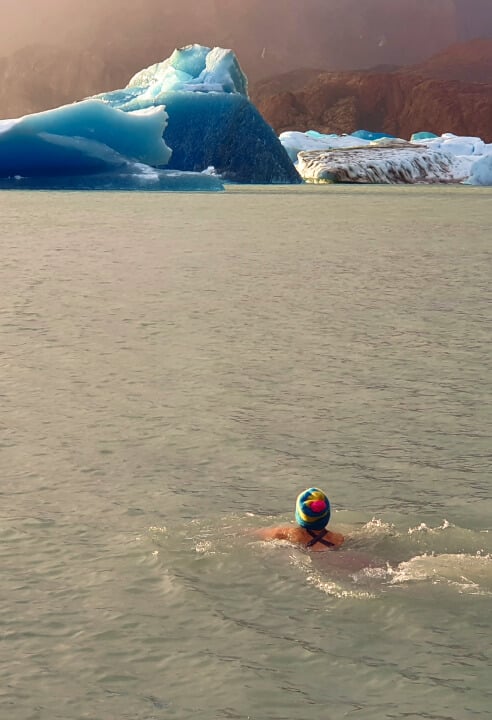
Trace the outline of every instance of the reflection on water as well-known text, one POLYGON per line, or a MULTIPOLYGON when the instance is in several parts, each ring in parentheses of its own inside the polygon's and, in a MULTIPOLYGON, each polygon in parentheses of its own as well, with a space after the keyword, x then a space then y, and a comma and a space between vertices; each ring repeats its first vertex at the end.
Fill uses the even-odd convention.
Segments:
POLYGON ((492 589, 490 522, 491 332, 490 191, 472 188, 299 188, 233 188, 221 196, 15 193, 0 196, 3 236, 0 246, 0 494, 0 622, 4 641, 0 650, 0 708, 11 720, 241 718, 290 720, 317 715, 369 720, 488 717, 490 707, 490 596, 492 589), (289 545, 252 541, 249 529, 291 519, 296 493, 314 484, 327 490, 334 508, 333 525, 350 537, 340 552, 309 554, 289 545))

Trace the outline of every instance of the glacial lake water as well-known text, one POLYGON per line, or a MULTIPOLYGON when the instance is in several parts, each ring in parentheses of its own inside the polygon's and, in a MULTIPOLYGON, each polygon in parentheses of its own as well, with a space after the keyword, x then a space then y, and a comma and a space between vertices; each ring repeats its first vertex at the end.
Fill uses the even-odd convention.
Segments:
POLYGON ((0 716, 6 720, 248 720, 464 720, 489 719, 491 710, 492 550, 491 452, 492 408, 492 198, 490 189, 455 187, 321 187, 230 188, 222 194, 0 193, 0 716), (327 490, 333 505, 332 527, 347 533, 347 546, 337 553, 309 554, 287 545, 257 542, 250 530, 291 519, 296 494, 312 484, 327 490))

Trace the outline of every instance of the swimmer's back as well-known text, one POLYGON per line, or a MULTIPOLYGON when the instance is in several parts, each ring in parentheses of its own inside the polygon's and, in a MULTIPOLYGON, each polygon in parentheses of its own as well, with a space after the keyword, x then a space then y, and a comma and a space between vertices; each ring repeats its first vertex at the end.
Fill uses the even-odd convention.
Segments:
POLYGON ((266 528, 256 532, 257 536, 264 540, 285 540, 294 544, 300 545, 308 549, 315 551, 337 550, 343 543, 345 538, 341 533, 333 532, 328 530, 312 531, 306 529, 299 526, 280 526, 272 528, 266 528))

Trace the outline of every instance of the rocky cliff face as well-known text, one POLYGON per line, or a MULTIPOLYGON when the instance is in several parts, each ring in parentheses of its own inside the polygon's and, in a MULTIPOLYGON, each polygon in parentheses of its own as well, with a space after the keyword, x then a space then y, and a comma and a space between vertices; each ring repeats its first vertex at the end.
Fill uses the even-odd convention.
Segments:
POLYGON ((492 85, 478 85, 428 79, 410 75, 332 74, 322 74, 318 80, 300 92, 294 93, 286 92, 267 97, 256 96, 256 105, 264 117, 279 133, 285 130, 306 130, 311 129, 326 133, 350 133, 357 129, 386 132, 401 138, 409 138, 413 132, 424 130, 436 133, 452 132, 458 135, 474 135, 492 143, 492 85))
POLYGON ((301 88, 296 75, 292 84, 289 74, 258 83, 253 89, 253 100, 263 115, 278 133, 287 130, 316 130, 326 133, 348 133, 361 128, 374 131, 382 131, 407 139, 413 132, 423 130, 436 133, 451 132, 460 135, 477 135, 488 142, 492 142, 492 75, 488 72, 492 65, 492 42, 474 42, 458 46, 420 66, 387 73, 324 73, 308 76, 301 88), (490 77, 491 84, 460 81, 490 77))
MULTIPOLYGON (((334 71, 360 69, 378 66, 416 63, 456 42, 478 36, 492 37, 492 0, 283 0, 173 0, 87 0, 86 4, 73 0, 47 0, 43 4, 41 41, 51 44, 30 46, 0 60, 0 115, 6 117, 48 108, 101 91, 123 86, 136 71, 168 56, 176 46, 194 42, 233 48, 251 81, 300 68, 318 68, 334 71)), ((17 15, 16 42, 20 42, 24 22, 25 37, 39 37, 39 0, 5 0, 17 15)), ((8 37, 8 23, 4 22, 0 30, 0 39, 5 47, 13 47, 8 37)))

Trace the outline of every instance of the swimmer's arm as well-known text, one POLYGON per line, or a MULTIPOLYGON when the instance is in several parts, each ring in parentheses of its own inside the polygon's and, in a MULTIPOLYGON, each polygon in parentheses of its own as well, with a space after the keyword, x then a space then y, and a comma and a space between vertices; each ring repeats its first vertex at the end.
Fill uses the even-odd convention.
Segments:
POLYGON ((345 541, 345 537, 341 533, 335 532, 330 531, 330 535, 329 539, 335 546, 335 548, 340 548, 338 547, 342 546, 345 541))
POLYGON ((267 541, 270 540, 285 540, 289 539, 289 532, 291 529, 287 527, 276 527, 272 528, 263 528, 254 530, 254 534, 256 538, 267 541))

